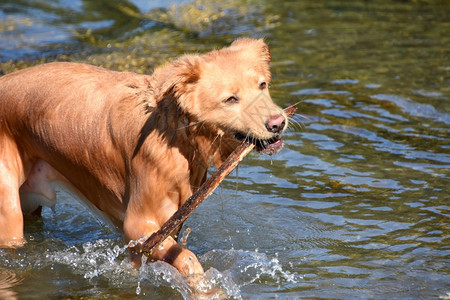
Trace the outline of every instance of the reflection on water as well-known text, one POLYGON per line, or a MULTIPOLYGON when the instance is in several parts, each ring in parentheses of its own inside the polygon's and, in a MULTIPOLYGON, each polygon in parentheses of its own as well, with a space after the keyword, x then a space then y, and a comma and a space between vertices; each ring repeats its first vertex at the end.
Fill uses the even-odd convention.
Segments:
POLYGON ((17 299, 17 293, 13 291, 12 287, 16 286, 20 284, 21 284, 23 279, 18 277, 14 271, 0 268, 0 297, 1 299, 10 300, 17 299))
MULTIPOLYGON (((250 154, 241 165, 237 175, 231 175, 217 192, 203 204, 186 223, 192 230, 187 246, 197 253, 208 271, 208 281, 236 299, 271 298, 417 299, 449 298, 450 266, 450 209, 449 205, 450 129, 450 42, 449 1, 261 1, 243 0, 174 2, 173 6, 161 1, 6 1, 0 2, 0 70, 7 72, 32 64, 55 60, 83 61, 115 69, 149 73, 155 66, 185 52, 202 51, 224 46, 238 36, 265 36, 271 48, 273 77, 272 96, 281 105, 299 102, 299 126, 293 124, 286 134, 286 148, 273 157, 250 154)), ((23 283, 10 281, 6 291, 24 298, 31 294, 43 297, 82 297, 176 299, 190 297, 187 285, 171 267, 162 263, 152 264, 139 270, 131 269, 120 234, 99 223, 70 201, 71 197, 61 192, 62 201, 53 211, 44 209, 43 220, 30 222, 26 230, 28 245, 13 253, 0 250, 0 268, 21 276, 23 283)))

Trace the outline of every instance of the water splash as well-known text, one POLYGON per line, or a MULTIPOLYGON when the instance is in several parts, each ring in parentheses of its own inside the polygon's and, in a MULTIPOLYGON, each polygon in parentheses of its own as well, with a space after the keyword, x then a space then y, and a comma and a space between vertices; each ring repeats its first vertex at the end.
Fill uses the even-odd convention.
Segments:
POLYGON ((231 277, 239 283, 241 287, 257 282, 264 278, 270 281, 274 281, 278 284, 284 282, 297 283, 298 279, 296 275, 288 271, 283 269, 278 257, 270 258, 264 253, 241 250, 212 250, 201 256, 200 260, 205 265, 213 265, 224 273, 228 273, 231 277))
MULTIPOLYGON (((141 241, 132 241, 127 245, 121 245, 121 239, 113 240, 101 239, 94 242, 88 242, 81 245, 65 247, 52 247, 55 251, 47 250, 43 254, 33 254, 26 252, 21 259, 13 263, 14 267, 25 270, 30 268, 39 269, 68 267, 74 273, 86 279, 92 284, 97 285, 106 280, 109 287, 129 289, 133 285, 136 295, 143 296, 157 293, 170 294, 177 293, 185 299, 192 299, 194 292, 186 279, 173 266, 161 261, 147 263, 147 258, 143 256, 142 266, 138 269, 134 269, 130 264, 127 250, 129 245, 134 245, 141 241)), ((211 266, 205 273, 198 289, 199 291, 208 292, 208 296, 217 297, 225 296, 230 299, 241 299, 240 288, 233 280, 232 276, 227 272, 223 273, 211 266)))
POLYGON ((47 264, 62 264, 70 267, 76 273, 80 274, 86 279, 93 281, 101 277, 107 277, 111 283, 115 285, 120 285, 127 276, 136 276, 136 271, 131 266, 128 260, 127 246, 120 246, 111 240, 98 240, 95 242, 87 242, 80 247, 72 246, 65 249, 47 253, 45 257, 47 264))
MULTIPOLYGON (((160 261, 147 263, 145 256, 142 266, 137 270, 133 269, 129 263, 126 251, 128 246, 120 247, 107 240, 100 240, 93 243, 84 243, 81 248, 71 247, 45 256, 49 262, 64 264, 70 266, 75 273, 80 273, 87 279, 93 281, 107 278, 110 284, 119 287, 124 284, 134 282, 136 295, 149 295, 154 293, 154 288, 168 288, 177 292, 185 299, 192 299, 193 291, 186 280, 173 266, 160 261)), ((208 291, 217 291, 216 296, 223 295, 231 299, 242 299, 241 288, 255 283, 266 282, 271 282, 279 285, 283 283, 297 283, 301 277, 284 269, 277 256, 271 257, 258 251, 232 250, 211 250, 199 258, 202 264, 209 268, 205 273, 199 290, 208 291)))

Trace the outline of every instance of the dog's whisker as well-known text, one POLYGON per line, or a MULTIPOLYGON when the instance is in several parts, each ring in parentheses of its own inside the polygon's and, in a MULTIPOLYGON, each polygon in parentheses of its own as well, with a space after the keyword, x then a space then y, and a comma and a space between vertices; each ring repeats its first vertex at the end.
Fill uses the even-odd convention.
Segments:
POLYGON ((306 126, 302 123, 297 121, 294 121, 290 122, 288 129, 291 125, 294 129, 303 130, 305 127, 306 126))
POLYGON ((309 119, 305 116, 301 115, 297 115, 289 119, 288 127, 291 126, 296 127, 300 130, 304 129, 305 127, 305 126, 300 120, 299 121, 297 116, 302 117, 307 120, 309 119))
MULTIPOLYGON (((222 150, 222 146, 223 136, 220 136, 219 139, 219 144, 218 146, 219 152, 222 156, 223 153, 222 150)), ((217 135, 215 139, 218 139, 216 138, 220 135, 217 135)))
POLYGON ((299 114, 295 116, 294 120, 299 119, 297 118, 302 118, 309 121, 311 120, 308 116, 299 114))
POLYGON ((199 131, 201 131, 206 124, 206 122, 204 121, 202 121, 200 127, 199 126, 199 131))
MULTIPOLYGON (((213 140, 211 144, 211 146, 214 145, 214 144, 217 139, 218 138, 222 136, 219 134, 217 134, 215 138, 213 140)), ((221 138, 220 140, 219 144, 220 146, 221 138)))
POLYGON ((305 100, 303 99, 302 99, 297 102, 291 105, 296 106, 299 104, 303 101, 305 100))

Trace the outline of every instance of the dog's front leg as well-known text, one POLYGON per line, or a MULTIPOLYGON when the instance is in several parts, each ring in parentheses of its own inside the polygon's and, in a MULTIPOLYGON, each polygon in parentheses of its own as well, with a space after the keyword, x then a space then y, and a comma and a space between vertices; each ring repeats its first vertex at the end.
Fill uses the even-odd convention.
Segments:
MULTIPOLYGON (((185 248, 175 241, 173 237, 169 237, 164 241, 159 246, 154 249, 149 257, 150 261, 160 260, 168 263, 175 267, 181 274, 187 278, 193 275, 203 274, 204 271, 200 263, 194 253, 189 250, 185 248)), ((134 267, 140 267, 141 261, 140 244, 135 247, 130 249, 130 255, 131 261, 134 267)))
MULTIPOLYGON (((167 262, 176 268, 182 275, 186 277, 197 274, 203 274, 204 272, 200 263, 194 253, 182 246, 172 237, 169 237, 152 251, 151 255, 149 258, 150 261, 159 260, 167 262)), ((147 237, 159 229, 156 222, 149 221, 148 217, 139 216, 134 214, 130 211, 127 211, 126 217, 124 223, 124 232, 128 240, 137 240, 143 237, 147 237)), ((130 248, 130 260, 133 266, 137 268, 141 265, 142 254, 140 250, 142 245, 139 241, 134 248, 130 248)))
POLYGON ((19 195, 19 187, 25 180, 25 173, 23 161, 19 150, 15 142, 10 138, 2 133, 2 129, 0 126, 0 248, 14 248, 22 246, 25 242, 23 235, 23 218, 19 195))

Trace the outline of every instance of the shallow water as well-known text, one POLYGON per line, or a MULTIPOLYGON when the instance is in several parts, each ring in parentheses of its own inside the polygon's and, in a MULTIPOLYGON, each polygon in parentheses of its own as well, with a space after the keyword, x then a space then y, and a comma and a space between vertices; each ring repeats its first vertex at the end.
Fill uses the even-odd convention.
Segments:
MULTIPOLYGON (((162 1, 120 1, 112 5, 109 1, 19 1, 5 0, 0 3, 0 68, 5 73, 28 65, 55 60, 83 61, 115 69, 149 73, 157 65, 184 52, 204 51, 223 46, 239 36, 264 36, 272 51, 272 96, 280 106, 299 102, 299 116, 287 132, 285 150, 272 157, 251 154, 241 164, 236 175, 231 175, 221 186, 185 223, 192 229, 187 246, 196 253, 207 270, 210 284, 225 291, 230 299, 450 299, 450 208, 449 204, 450 130, 450 3, 446 1, 264 1, 180 2, 169 5, 162 1)), ((119 232, 95 219, 62 190, 58 195, 61 200, 54 209, 44 209, 42 220, 27 222, 26 235, 29 244, 15 252, 0 250, 0 297, 37 298, 118 298, 181 299, 189 297, 188 286, 173 269, 161 263, 151 264, 139 270, 131 270, 119 232)))

